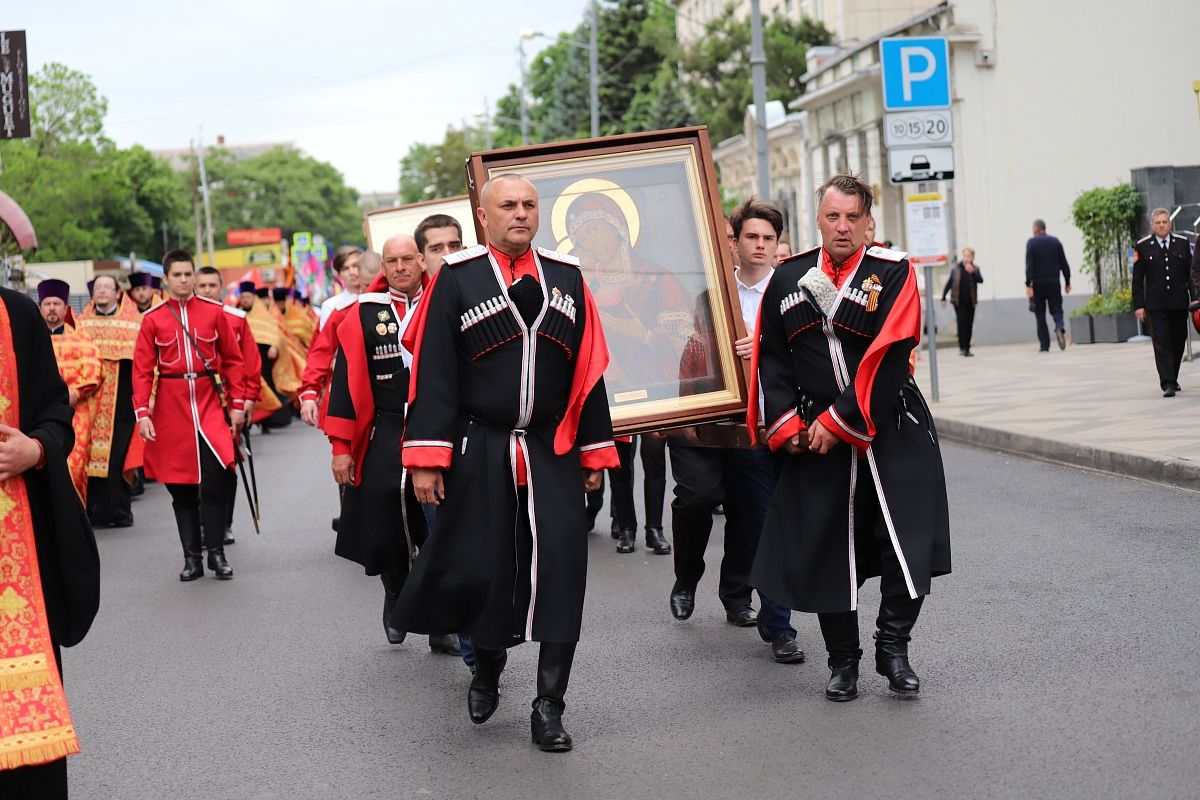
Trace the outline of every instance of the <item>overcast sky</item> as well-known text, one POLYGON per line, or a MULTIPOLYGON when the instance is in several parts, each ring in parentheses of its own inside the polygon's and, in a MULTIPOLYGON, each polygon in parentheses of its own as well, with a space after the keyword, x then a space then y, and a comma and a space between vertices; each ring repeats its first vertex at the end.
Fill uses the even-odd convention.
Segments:
MULTIPOLYGON (((183 147, 201 135, 210 144, 222 133, 228 143, 293 142, 308 154, 331 163, 361 192, 397 190, 399 160, 414 141, 440 141, 447 125, 470 120, 520 79, 516 49, 523 28, 552 34, 572 30, 582 19, 588 0, 466 0, 211 0, 189 3, 158 0, 117 0, 101 4, 90 0, 5 0, 0 18, 0 29, 27 31, 31 72, 54 60, 90 75, 109 103, 105 130, 121 147, 139 143, 151 149, 183 147)), ((531 54, 550 42, 544 38, 526 43, 531 54)))

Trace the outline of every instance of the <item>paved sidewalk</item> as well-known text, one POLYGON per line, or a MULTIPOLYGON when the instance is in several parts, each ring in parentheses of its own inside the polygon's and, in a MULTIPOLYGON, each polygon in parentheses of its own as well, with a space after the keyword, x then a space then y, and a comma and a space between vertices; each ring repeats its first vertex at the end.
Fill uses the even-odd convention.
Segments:
POLYGON ((1076 345, 1039 354, 1036 343, 979 347, 974 358, 961 357, 954 346, 938 348, 940 401, 934 404, 930 390, 928 353, 922 351, 916 376, 930 401, 941 435, 968 443, 1200 491, 1200 347, 1197 362, 1183 362, 1179 382, 1184 390, 1174 398, 1162 398, 1159 388, 1150 342, 1076 345))

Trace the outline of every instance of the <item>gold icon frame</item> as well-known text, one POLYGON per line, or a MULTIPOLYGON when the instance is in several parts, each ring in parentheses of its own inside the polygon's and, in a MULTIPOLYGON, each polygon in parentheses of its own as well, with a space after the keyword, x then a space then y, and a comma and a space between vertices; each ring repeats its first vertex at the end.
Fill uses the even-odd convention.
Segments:
MULTIPOLYGON (((511 172, 527 177, 540 190, 541 222, 534 244, 569 253, 573 247, 566 219, 571 200, 587 194, 603 194, 619 208, 626 221, 625 241, 635 263, 650 264, 640 253, 652 249, 663 263, 652 266, 671 275, 670 280, 690 287, 697 314, 707 307, 704 325, 711 324, 708 346, 711 387, 693 394, 654 397, 672 383, 683 386, 679 370, 654 384, 654 388, 614 385, 609 375, 621 369, 620 354, 613 348, 614 334, 605 329, 613 359, 607 378, 614 432, 620 435, 728 420, 746 409, 748 364, 735 356, 733 341, 747 335, 740 310, 718 188, 706 127, 696 127, 538 145, 475 153, 467 161, 467 182, 472 209, 478 207, 480 187, 493 175, 511 172), (650 212, 640 210, 635 196, 661 184, 659 191, 677 200, 665 205, 649 202, 650 212), (678 176, 672 184, 622 182, 621 177, 648 175, 678 176), (677 269, 663 264, 672 263, 666 253, 692 253, 699 261, 677 269), (679 237, 664 242, 663 236, 679 237)), ((662 363, 669 363, 674 351, 663 347, 662 363)), ((478 241, 484 241, 484 233, 474 216, 478 241)))

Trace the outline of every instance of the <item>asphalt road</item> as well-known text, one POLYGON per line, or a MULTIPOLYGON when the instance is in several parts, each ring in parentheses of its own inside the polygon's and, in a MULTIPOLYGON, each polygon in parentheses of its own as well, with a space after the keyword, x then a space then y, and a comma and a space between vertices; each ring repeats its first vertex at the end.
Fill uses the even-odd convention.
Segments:
POLYGON ((692 620, 676 623, 667 611, 672 559, 644 552, 619 556, 606 532, 592 534, 587 612, 564 720, 577 742, 571 754, 542 754, 528 742, 537 648, 525 645, 511 653, 498 713, 485 726, 473 726, 464 711, 468 672, 459 660, 430 654, 421 636, 389 647, 380 628, 380 582, 334 556, 329 522, 337 507, 323 437, 298 425, 255 441, 266 528, 256 539, 242 507, 228 554, 237 575, 232 582, 176 580, 181 559, 167 492, 154 484, 135 505, 136 527, 98 532, 104 571, 102 610, 86 642, 64 653, 67 691, 84 752, 70 761, 73 796, 83 798, 571 798, 916 797, 927 798, 1180 798, 1200 796, 1200 546, 1194 494, 953 446, 944 448, 950 484, 955 574, 937 580, 915 633, 911 656, 924 685, 919 700, 898 700, 871 669, 870 640, 878 582, 866 584, 861 622, 867 654, 859 701, 834 705, 822 698, 827 671, 815 617, 795 615, 807 664, 776 665, 754 630, 729 627, 716 594, 717 536, 692 620))

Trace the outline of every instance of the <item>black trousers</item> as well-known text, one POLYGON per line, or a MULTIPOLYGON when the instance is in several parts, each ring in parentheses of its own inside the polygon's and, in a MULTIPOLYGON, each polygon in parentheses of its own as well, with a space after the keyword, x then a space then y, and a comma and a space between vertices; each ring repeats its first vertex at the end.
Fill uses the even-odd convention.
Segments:
POLYGON ((1063 316, 1061 287, 1057 281, 1052 283, 1046 282, 1032 284, 1033 297, 1039 346, 1043 350, 1048 350, 1050 346, 1050 334, 1045 316, 1047 307, 1054 321, 1056 331, 1065 331, 1063 316))
POLYGON ((131 508, 131 492, 129 484, 125 481, 122 469, 134 434, 135 421, 118 419, 114 421, 112 444, 110 454, 108 475, 104 477, 89 477, 87 491, 88 516, 93 525, 131 524, 133 519, 131 508))
POLYGON ((1159 310, 1147 311, 1156 365, 1161 388, 1166 389, 1168 385, 1178 382, 1179 370, 1187 339, 1188 312, 1184 309, 1177 310, 1159 310))
POLYGON ((725 504, 725 522, 724 556, 721 563, 718 595, 727 609, 748 605, 751 601, 749 575, 754 555, 757 532, 750 531, 740 515, 732 485, 735 470, 729 468, 729 449, 692 446, 672 439, 669 444, 671 468, 675 483, 675 496, 672 502, 672 536, 674 547, 675 589, 694 589, 705 571, 704 556, 713 525, 713 512, 717 505, 725 504))
POLYGON ((969 352, 971 343, 975 313, 975 306, 963 303, 954 305, 957 325, 958 344, 961 352, 969 352))
POLYGON ((233 491, 236 486, 236 472, 222 465, 204 441, 199 440, 200 460, 200 484, 167 483, 166 486, 172 498, 173 509, 180 511, 192 509, 220 507, 223 513, 233 498, 233 491))
MULTIPOLYGON (((854 513, 855 519, 856 557, 858 565, 858 584, 860 588, 866 580, 865 575, 877 571, 880 576, 880 592, 884 602, 900 603, 911 612, 914 623, 920 608, 920 602, 911 600, 901 565, 891 541, 874 485, 860 485, 855 495, 854 513)), ((861 653, 858 636, 858 611, 822 612, 817 616, 830 657, 858 657, 861 653)))
POLYGON ((646 513, 645 527, 661 528, 663 524, 663 510, 666 487, 666 438, 644 435, 638 437, 643 475, 644 502, 646 513))
POLYGON ((612 496, 612 514, 619 529, 636 529, 638 524, 634 499, 634 481, 635 475, 634 462, 637 440, 629 442, 616 441, 615 445, 620 459, 620 467, 609 470, 612 496))

